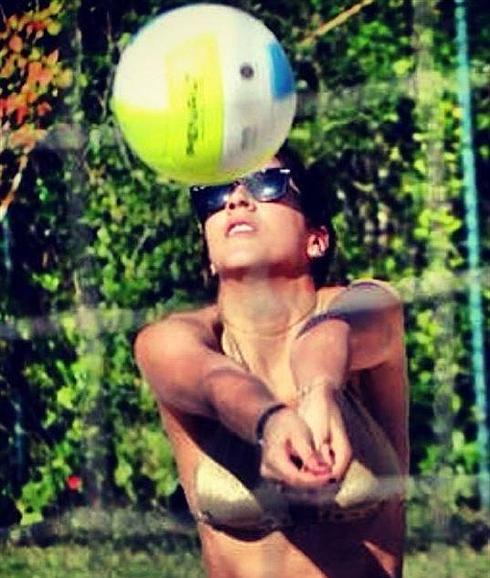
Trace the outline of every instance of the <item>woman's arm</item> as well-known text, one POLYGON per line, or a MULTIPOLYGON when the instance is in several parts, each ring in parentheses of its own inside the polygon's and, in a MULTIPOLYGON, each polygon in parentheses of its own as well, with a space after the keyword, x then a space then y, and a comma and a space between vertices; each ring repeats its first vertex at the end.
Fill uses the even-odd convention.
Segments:
MULTIPOLYGON (((214 306, 199 311, 172 315, 165 320, 148 326, 138 334, 135 344, 135 357, 140 370, 152 389, 158 403, 174 407, 182 412, 217 419, 229 429, 249 441, 256 442, 256 430, 260 417, 278 402, 265 384, 220 352, 215 330, 217 316, 214 306)), ((310 429, 292 408, 285 408, 270 415, 265 424, 264 435, 262 470, 263 475, 292 485, 305 486, 323 484, 326 478, 316 474, 325 473, 325 467, 317 462, 310 429), (309 472, 302 471, 294 464, 294 456, 311 466, 309 472)))
POLYGON ((253 435, 253 425, 255 418, 264 407, 277 402, 259 380, 255 379, 231 359, 219 352, 219 344, 213 330, 214 320, 214 308, 210 307, 199 311, 173 314, 164 320, 145 327, 137 336, 134 349, 137 363, 143 375, 151 387, 158 402, 175 407, 183 412, 218 419, 245 438, 250 440, 253 435), (242 389, 247 390, 248 404, 239 403, 242 389), (232 386, 224 387, 228 382, 232 382, 232 386))
POLYGON ((336 401, 337 391, 343 388, 350 372, 360 370, 371 370, 372 375, 390 376, 389 383, 396 383, 395 391, 388 391, 378 384, 379 379, 373 380, 371 395, 384 423, 389 423, 388 429, 401 457, 407 452, 400 449, 405 446, 406 411, 405 371, 404 362, 404 337, 402 306, 399 297, 387 284, 375 281, 360 281, 338 292, 325 312, 313 318, 300 333, 292 349, 291 363, 293 374, 302 396, 298 410, 309 426, 313 435, 315 446, 332 469, 332 475, 341 478, 351 458, 351 448, 336 401), (397 378, 393 378, 395 373, 401 374, 397 378))
POLYGON ((343 387, 349 372, 372 368, 387 362, 403 354, 403 316, 401 299, 387 283, 371 280, 356 282, 340 291, 331 302, 326 311, 315 316, 305 325, 298 336, 292 349, 291 364, 294 377, 299 388, 304 391, 311 389, 317 384, 323 384, 326 388, 337 389, 343 387))

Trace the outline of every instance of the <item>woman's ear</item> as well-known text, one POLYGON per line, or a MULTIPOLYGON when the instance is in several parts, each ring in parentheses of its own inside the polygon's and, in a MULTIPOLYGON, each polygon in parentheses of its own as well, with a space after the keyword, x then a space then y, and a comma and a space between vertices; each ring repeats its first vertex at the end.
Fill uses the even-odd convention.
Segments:
POLYGON ((307 242, 307 254, 310 259, 314 259, 319 258, 324 256, 329 246, 329 236, 327 228, 324 226, 320 226, 322 227, 312 229, 309 234, 307 242))

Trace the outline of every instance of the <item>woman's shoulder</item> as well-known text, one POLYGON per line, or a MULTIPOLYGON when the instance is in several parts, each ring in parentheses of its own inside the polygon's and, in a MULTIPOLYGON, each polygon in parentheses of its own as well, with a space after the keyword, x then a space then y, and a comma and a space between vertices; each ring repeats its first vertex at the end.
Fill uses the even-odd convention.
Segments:
POLYGON ((347 286, 343 285, 333 285, 329 286, 324 286, 317 289, 317 302, 316 311, 318 312, 325 311, 329 306, 335 297, 345 290, 347 286))
POLYGON ((146 351, 160 348, 163 343, 167 349, 172 343, 177 346, 181 344, 189 343, 189 339, 195 339, 213 346, 217 341, 217 336, 219 329, 219 319, 216 305, 210 305, 190 310, 172 312, 163 318, 147 324, 138 331, 135 342, 135 347, 146 351))
POLYGON ((363 286, 383 289, 384 290, 396 297, 399 298, 399 294, 395 287, 390 282, 374 278, 359 278, 351 282, 348 287, 353 288, 359 286, 363 286))
POLYGON ((344 285, 334 285, 321 287, 317 291, 317 311, 326 311, 336 296, 340 295, 343 292, 352 290, 357 288, 374 289, 380 289, 385 291, 397 300, 400 301, 400 296, 397 290, 389 282, 373 278, 360 278, 352 281, 348 284, 344 285))

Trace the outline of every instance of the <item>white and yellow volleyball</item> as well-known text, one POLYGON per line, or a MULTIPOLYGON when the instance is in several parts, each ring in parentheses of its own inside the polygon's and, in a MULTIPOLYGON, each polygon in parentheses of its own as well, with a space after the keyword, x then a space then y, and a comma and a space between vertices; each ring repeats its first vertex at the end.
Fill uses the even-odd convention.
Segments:
POLYGON ((125 138, 136 154, 159 174, 184 183, 209 184, 230 181, 260 167, 275 153, 287 137, 295 114, 296 98, 293 73, 286 54, 274 35, 261 21, 238 9, 217 4, 198 4, 176 9, 160 15, 140 30, 123 52, 115 74, 113 93, 113 108, 125 138))

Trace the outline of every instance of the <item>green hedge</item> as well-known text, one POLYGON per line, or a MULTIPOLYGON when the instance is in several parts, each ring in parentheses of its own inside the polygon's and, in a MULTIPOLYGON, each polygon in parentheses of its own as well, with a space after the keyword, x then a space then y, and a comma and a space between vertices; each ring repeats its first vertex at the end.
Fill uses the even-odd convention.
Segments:
MULTIPOLYGON (((7 195, 19 174, 15 199, 3 220, 0 309, 3 319, 0 380, 0 525, 31 523, 71 505, 118 503, 149 507, 166 505, 177 485, 176 473, 169 446, 161 430, 153 400, 133 364, 131 346, 137 327, 174 309, 195 306, 210 297, 201 273, 201 245, 185 189, 158 179, 125 147, 110 108, 111 84, 117 59, 133 32, 154 15, 179 3, 151 0, 117 3, 106 0, 24 1, 15 6, 16 15, 46 9, 52 32, 35 40, 36 54, 46 56, 59 48, 59 87, 53 79, 44 97, 53 109, 47 116, 12 120, 17 131, 26 123, 47 131, 30 150, 11 147, 0 152, 0 166, 5 177, 1 194, 7 195), (22 149, 30 162, 22 168, 22 149)), ((341 248, 331 279, 341 281, 372 275, 395 283, 405 300, 411 397, 412 473, 454 478, 455 483, 443 506, 452 512, 461 506, 479 507, 474 479, 478 458, 472 378, 469 368, 466 256, 460 161, 460 112, 456 96, 453 4, 447 2, 394 0, 369 4, 357 14, 308 44, 301 40, 346 9, 343 1, 289 0, 279 3, 233 2, 264 20, 284 43, 296 73, 301 105, 291 138, 329 188, 341 248)), ((488 167, 488 94, 484 81, 488 59, 489 8, 482 6, 470 15, 477 179, 480 190, 484 257, 488 256, 489 194, 484 174, 488 167)), ((15 75, 0 84, 3 99, 21 82, 15 75)), ((490 289, 485 285, 485 308, 488 313, 490 289)))

